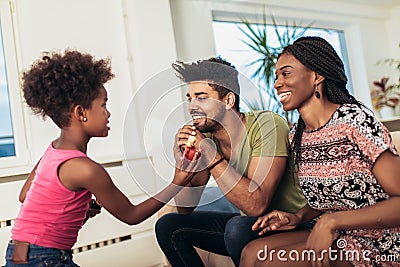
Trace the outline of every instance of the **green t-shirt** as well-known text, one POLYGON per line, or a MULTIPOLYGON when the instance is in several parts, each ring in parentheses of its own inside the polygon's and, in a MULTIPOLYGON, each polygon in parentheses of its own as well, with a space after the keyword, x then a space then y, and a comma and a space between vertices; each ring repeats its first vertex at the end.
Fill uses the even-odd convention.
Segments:
MULTIPOLYGON (((248 168, 252 157, 263 157, 288 156, 288 144, 289 146, 288 136, 289 128, 287 122, 280 116, 270 111, 252 111, 244 113, 246 121, 245 125, 247 134, 243 139, 242 143, 237 156, 228 163, 235 168, 237 172, 247 177, 248 168)), ((275 209, 293 213, 297 211, 305 205, 306 201, 301 191, 299 183, 294 171, 293 160, 289 159, 287 162, 286 170, 277 188, 268 208, 267 212, 271 211, 275 209)), ((216 144, 218 148, 218 142, 216 144)))

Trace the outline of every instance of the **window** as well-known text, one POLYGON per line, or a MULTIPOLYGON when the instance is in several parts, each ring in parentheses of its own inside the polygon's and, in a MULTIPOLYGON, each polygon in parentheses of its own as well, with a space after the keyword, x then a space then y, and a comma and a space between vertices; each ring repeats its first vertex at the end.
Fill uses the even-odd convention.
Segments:
MULTIPOLYGON (((15 156, 15 148, 13 132, 12 123, 10 104, 10 100, 8 90, 7 76, 6 69, 4 54, 3 40, 0 26, 0 112, 1 116, 0 131, 0 157, 15 156)), ((1 20, 0 23, 1 26, 1 20)))
POLYGON ((17 54, 14 39, 12 12, 11 5, 13 1, 0 0, 0 167, 0 176, 14 174, 16 173, 8 170, 12 168, 26 166, 30 156, 27 151, 22 103, 22 101, 18 79, 17 54))
MULTIPOLYGON (((256 66, 248 64, 259 57, 256 52, 252 51, 244 42, 247 37, 239 28, 248 32, 248 30, 243 23, 239 22, 213 21, 213 25, 214 37, 217 54, 234 64, 240 73, 249 79, 259 88, 265 88, 257 90, 259 92, 245 92, 242 85, 241 100, 241 110, 248 110, 254 108, 260 108, 272 110, 283 116, 284 112, 279 102, 275 96, 275 91, 272 84, 267 89, 265 83, 256 78, 252 77, 256 66)), ((344 62, 349 81, 348 86, 349 91, 352 92, 351 85, 351 80, 343 31, 335 30, 329 30, 309 27, 305 30, 305 35, 321 36, 330 42, 344 62)), ((276 36, 274 25, 267 25, 267 42, 270 47, 278 47, 279 42, 276 36)), ((278 26, 277 28, 280 34, 286 30, 286 26, 278 26)), ((263 27, 260 25, 252 24, 252 27, 263 27)), ((291 121, 297 120, 296 113, 291 121)))

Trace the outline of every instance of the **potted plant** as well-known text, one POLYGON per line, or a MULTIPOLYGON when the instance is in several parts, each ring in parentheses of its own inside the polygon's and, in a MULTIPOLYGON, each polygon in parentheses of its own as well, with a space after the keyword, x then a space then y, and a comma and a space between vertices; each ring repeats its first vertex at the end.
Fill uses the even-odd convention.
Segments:
MULTIPOLYGON (((392 117, 399 114, 400 110, 400 74, 397 83, 387 85, 389 78, 385 77, 382 78, 381 81, 377 81, 373 82, 375 88, 371 90, 371 96, 373 105, 375 109, 379 111, 379 112, 383 118, 392 117)), ((394 66, 396 70, 400 73, 400 60, 398 59, 389 58, 382 60, 378 61, 378 64, 383 64, 391 66, 394 66)), ((400 48, 400 42, 399 45, 400 48)))
POLYGON ((275 76, 275 66, 278 56, 284 47, 305 34, 307 30, 311 27, 312 23, 306 26, 303 26, 294 22, 291 26, 287 20, 286 25, 280 26, 277 24, 275 19, 271 14, 272 25, 274 29, 275 36, 269 36, 267 29, 268 24, 266 15, 264 11, 261 23, 254 24, 250 22, 245 18, 241 17, 241 22, 243 23, 243 27, 239 27, 239 30, 244 34, 244 38, 242 40, 249 48, 257 53, 258 57, 248 64, 248 66, 256 66, 255 70, 251 78, 256 80, 256 83, 259 84, 259 89, 265 92, 270 97, 270 102, 265 107, 264 103, 252 103, 255 109, 261 108, 263 109, 267 108, 278 113, 283 113, 290 125, 297 120, 297 115, 292 111, 286 112, 282 110, 275 90, 273 87, 275 76), (278 40, 278 44, 274 46, 269 45, 268 39, 273 39, 274 37, 278 40))
POLYGON ((387 85, 389 78, 384 76, 380 81, 375 81, 372 83, 376 86, 371 90, 372 103, 375 110, 379 111, 382 118, 395 117, 395 107, 399 104, 400 98, 400 84, 395 84, 387 85))

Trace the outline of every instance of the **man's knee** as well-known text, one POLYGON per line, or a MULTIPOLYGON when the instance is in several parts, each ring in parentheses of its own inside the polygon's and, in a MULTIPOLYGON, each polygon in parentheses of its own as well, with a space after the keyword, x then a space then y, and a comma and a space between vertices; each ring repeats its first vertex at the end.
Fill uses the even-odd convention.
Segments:
POLYGON ((242 228, 240 217, 242 216, 236 216, 234 217, 233 217, 228 221, 226 225, 225 230, 224 238, 226 242, 230 242, 235 240, 238 235, 240 235, 240 230, 242 230, 237 228, 242 228))
POLYGON ((158 219, 155 225, 155 232, 157 237, 162 236, 171 235, 174 230, 176 229, 178 224, 176 223, 181 215, 177 213, 169 213, 164 215, 158 219))
POLYGON ((226 224, 225 233, 224 237, 226 242, 236 241, 239 240, 243 239, 244 236, 248 236, 249 234, 249 238, 254 235, 254 233, 252 229, 251 228, 256 218, 248 216, 235 216, 230 219, 226 224))

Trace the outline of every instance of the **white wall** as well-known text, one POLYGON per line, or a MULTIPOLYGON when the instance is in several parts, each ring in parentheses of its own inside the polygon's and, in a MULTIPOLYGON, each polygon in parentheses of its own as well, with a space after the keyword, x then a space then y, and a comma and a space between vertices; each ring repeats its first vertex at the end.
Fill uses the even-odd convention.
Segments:
MULTIPOLYGON (((400 5, 391 10, 390 18, 387 21, 386 27, 387 25, 387 27, 389 51, 389 57, 392 58, 399 59, 400 57, 400 30, 398 26, 399 24, 400 26, 400 5)), ((394 79, 398 79, 398 73, 396 77, 392 67, 391 69, 393 73, 392 78, 394 79)), ((394 81, 396 80, 391 80, 394 81)))
POLYGON ((178 59, 189 61, 215 55, 214 43, 212 29, 212 17, 224 18, 228 20, 237 19, 239 15, 247 16, 251 19, 255 14, 262 15, 264 11, 268 14, 274 15, 278 22, 284 23, 288 20, 301 21, 305 24, 312 21, 314 26, 333 28, 345 31, 353 85, 356 96, 366 104, 371 105, 369 91, 373 81, 380 78, 388 73, 388 68, 376 65, 377 61, 383 58, 398 56, 400 49, 396 46, 399 42, 399 16, 400 2, 397 8, 392 9, 354 4, 350 1, 344 2, 305 0, 300 2, 295 0, 271 0, 267 1, 257 0, 227 1, 203 1, 171 0, 172 14, 174 25, 178 59))

